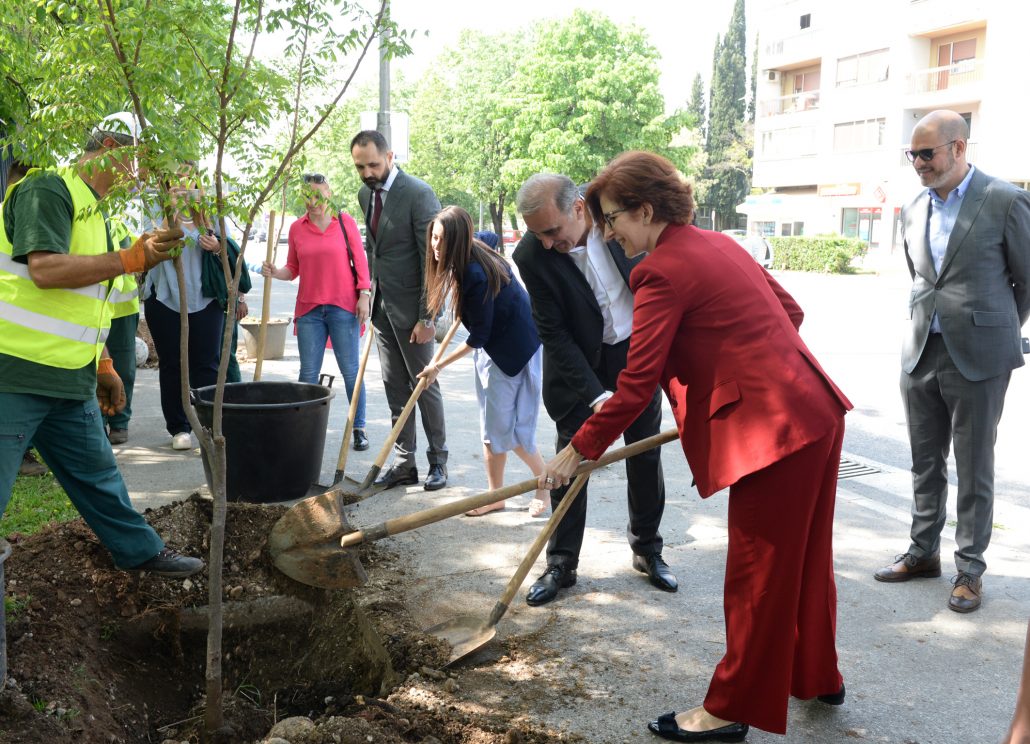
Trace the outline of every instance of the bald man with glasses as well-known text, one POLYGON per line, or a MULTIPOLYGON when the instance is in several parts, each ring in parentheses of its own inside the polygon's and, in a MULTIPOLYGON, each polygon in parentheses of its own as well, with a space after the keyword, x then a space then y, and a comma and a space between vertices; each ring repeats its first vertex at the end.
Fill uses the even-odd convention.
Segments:
POLYGON ((914 503, 910 546, 894 563, 875 572, 875 579, 890 583, 941 576, 940 541, 945 522, 948 488, 947 457, 953 443, 957 468, 956 574, 947 607, 963 614, 980 608, 983 592, 984 554, 991 538, 994 494, 994 444, 1012 369, 1024 366, 1021 327, 1030 315, 1030 195, 1025 191, 984 173, 966 162, 968 126, 960 114, 947 110, 933 111, 916 124, 907 154, 925 189, 903 210, 902 223, 906 259, 913 281, 908 325, 903 341, 901 386, 911 446, 914 503))

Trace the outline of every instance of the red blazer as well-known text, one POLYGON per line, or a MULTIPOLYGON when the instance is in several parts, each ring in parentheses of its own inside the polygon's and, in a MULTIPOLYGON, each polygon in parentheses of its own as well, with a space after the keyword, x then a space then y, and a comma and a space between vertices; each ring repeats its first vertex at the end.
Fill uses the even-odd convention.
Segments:
POLYGON ((732 239, 723 234, 672 224, 661 233, 655 250, 633 269, 629 282, 634 293, 634 317, 627 366, 619 376, 615 395, 581 427, 571 444, 588 459, 597 459, 647 405, 657 384, 661 384, 671 403, 684 451, 702 498, 797 451, 825 435, 852 405, 826 374, 797 332, 804 314, 793 298, 732 239))

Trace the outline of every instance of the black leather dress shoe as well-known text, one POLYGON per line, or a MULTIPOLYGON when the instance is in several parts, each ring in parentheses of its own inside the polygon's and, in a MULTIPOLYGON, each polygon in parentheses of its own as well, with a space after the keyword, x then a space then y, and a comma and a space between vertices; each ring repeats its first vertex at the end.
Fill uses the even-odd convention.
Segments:
POLYGON ((818 701, 828 705, 837 706, 844 704, 846 692, 843 682, 839 691, 835 693, 820 695, 817 697, 818 701))
POLYGON ((559 589, 571 587, 577 582, 577 569, 569 569, 562 565, 549 565, 544 574, 535 582, 531 586, 526 596, 526 603, 531 606, 539 606, 553 601, 557 596, 559 589))
POLYGON ((740 723, 732 723, 726 726, 706 731, 696 732, 688 731, 680 728, 675 719, 675 711, 663 715, 648 723, 648 729, 653 733, 665 739, 682 742, 743 742, 749 731, 749 725, 740 723))
POLYGON ((642 573, 647 574, 651 583, 658 588, 668 592, 675 592, 679 589, 676 577, 663 559, 660 552, 648 556, 634 555, 632 562, 633 568, 642 573))
POLYGON ((393 465, 385 471, 381 472, 379 476, 374 480, 373 485, 378 488, 388 489, 400 485, 412 485, 418 483, 418 474, 416 466, 393 465))
POLYGON ((369 449, 369 441, 363 430, 357 429, 353 429, 353 450, 358 451, 365 451, 369 449))
POLYGON ((447 476, 445 466, 438 464, 430 464, 428 474, 424 484, 424 489, 428 491, 438 490, 444 488, 447 484, 447 476))

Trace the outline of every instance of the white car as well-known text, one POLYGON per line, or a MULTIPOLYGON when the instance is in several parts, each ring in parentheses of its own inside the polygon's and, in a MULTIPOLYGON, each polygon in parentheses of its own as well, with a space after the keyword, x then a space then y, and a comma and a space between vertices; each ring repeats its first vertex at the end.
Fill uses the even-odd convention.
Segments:
POLYGON ((745 231, 736 229, 732 230, 724 230, 723 233, 732 237, 762 266, 767 269, 772 268, 773 258, 773 250, 769 241, 764 237, 760 235, 747 235, 745 231))

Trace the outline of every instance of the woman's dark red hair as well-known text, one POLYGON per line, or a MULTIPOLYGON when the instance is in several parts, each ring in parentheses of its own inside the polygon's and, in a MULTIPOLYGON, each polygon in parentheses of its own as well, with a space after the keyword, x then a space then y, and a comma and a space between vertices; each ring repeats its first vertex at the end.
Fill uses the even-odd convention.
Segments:
POLYGON ((600 201, 602 193, 611 201, 628 210, 636 209, 646 203, 652 207, 655 221, 689 224, 693 221, 694 209, 693 189, 673 164, 664 157, 644 151, 630 151, 621 154, 608 163, 592 182, 585 196, 586 203, 596 225, 604 225, 600 201))

